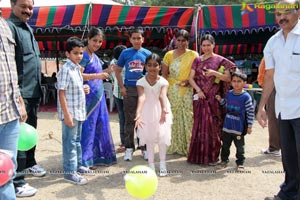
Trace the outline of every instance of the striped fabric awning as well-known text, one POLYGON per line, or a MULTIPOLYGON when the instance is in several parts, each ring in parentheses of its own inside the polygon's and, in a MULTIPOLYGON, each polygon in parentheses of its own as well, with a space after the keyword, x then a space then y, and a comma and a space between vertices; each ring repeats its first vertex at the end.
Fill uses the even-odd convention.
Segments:
POLYGON ((215 47, 214 51, 216 54, 225 55, 230 55, 249 54, 257 54, 262 53, 265 44, 259 43, 255 43, 257 44, 239 44, 221 45, 215 45, 215 47))
MULTIPOLYGON (((264 46, 269 37, 278 27, 273 10, 265 8, 263 4, 221 5, 223 6, 214 5, 202 6, 198 13, 196 8, 192 7, 181 7, 135 6, 92 4, 78 4, 74 5, 56 5, 50 6, 34 7, 34 11, 29 23, 34 30, 36 38, 39 42, 40 49, 46 51, 64 50, 66 39, 74 34, 80 37, 91 26, 102 28, 106 35, 106 39, 101 47, 110 49, 119 44, 130 46, 128 42, 128 29, 135 27, 143 28, 146 32, 144 47, 152 46, 163 49, 167 46, 176 31, 180 29, 184 29, 191 31, 191 35, 195 37, 195 30, 197 30, 198 36, 204 33, 210 33, 215 36, 217 45, 215 49, 216 53, 224 55, 235 54, 261 53, 264 46), (247 41, 242 40, 239 38, 247 38, 247 41), (255 39, 249 39, 250 37, 255 39)), ((11 8, 1 8, 3 18, 9 17, 11 8)), ((274 5, 271 2, 267 5, 274 5)))
MULTIPOLYGON (((35 37, 38 42, 39 48, 42 51, 64 51, 65 49, 67 39, 72 36, 76 36, 80 38, 86 38, 86 35, 82 35, 84 32, 78 32, 74 33, 73 31, 69 30, 61 30, 61 33, 53 32, 44 32, 38 31, 40 32, 35 33, 35 37)), ((112 49, 118 45, 122 45, 131 46, 130 42, 128 39, 128 31, 122 32, 115 30, 105 33, 105 39, 102 44, 101 49, 112 49)), ((163 33, 156 30, 144 30, 145 38, 143 46, 152 47, 156 47, 162 50, 167 45, 169 40, 163 38, 172 33, 163 33)))
POLYGON ((204 6, 199 10, 198 31, 200 33, 210 33, 221 34, 228 33, 230 34, 239 32, 246 33, 246 32, 250 33, 268 29, 270 31, 279 28, 275 20, 274 9, 268 9, 270 8, 265 6, 275 5, 272 3, 264 4, 249 4, 235 5, 231 5, 215 6, 217 5, 204 6))
MULTIPOLYGON (((83 4, 79 5, 50 6, 40 7, 34 7, 34 13, 29 22, 35 31, 40 30, 45 31, 49 31, 65 29, 78 30, 83 30, 88 26, 93 26, 100 27, 106 30, 109 29, 116 29, 120 30, 127 29, 131 27, 140 27, 144 29, 156 29, 160 31, 168 29, 176 29, 180 28, 190 30, 195 8, 189 7, 153 7, 135 6, 113 5, 91 4, 83 4)), ((10 8, 2 8, 2 16, 6 19, 10 13, 10 8)))

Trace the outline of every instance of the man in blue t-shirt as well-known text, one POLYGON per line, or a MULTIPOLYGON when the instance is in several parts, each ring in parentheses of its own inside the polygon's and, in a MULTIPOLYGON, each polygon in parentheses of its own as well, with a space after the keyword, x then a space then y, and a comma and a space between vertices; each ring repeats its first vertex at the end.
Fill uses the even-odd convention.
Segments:
MULTIPOLYGON (((139 78, 143 76, 144 65, 145 63, 146 57, 152 53, 150 51, 142 47, 142 43, 144 42, 144 35, 143 30, 139 29, 135 29, 130 32, 130 41, 133 47, 123 50, 118 60, 117 65, 115 68, 115 73, 123 98, 123 102, 125 117, 125 132, 124 130, 125 147, 126 149, 124 159, 126 161, 131 161, 133 152, 135 150, 134 139, 134 133, 135 117, 138 98, 136 83, 139 78), (120 74, 125 66, 125 72, 124 83, 120 74)), ((144 147, 143 151, 143 155, 144 159, 147 159, 147 153, 144 147)))

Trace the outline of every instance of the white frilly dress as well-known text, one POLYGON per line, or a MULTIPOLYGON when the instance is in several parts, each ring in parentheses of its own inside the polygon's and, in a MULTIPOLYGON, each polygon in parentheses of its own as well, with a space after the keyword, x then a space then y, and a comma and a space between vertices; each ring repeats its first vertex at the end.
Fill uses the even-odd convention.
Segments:
POLYGON ((162 87, 169 84, 167 80, 162 77, 160 77, 158 81, 152 86, 148 83, 145 76, 137 81, 137 86, 141 86, 144 88, 144 92, 146 97, 142 110, 141 114, 141 118, 143 123, 142 128, 138 127, 137 131, 137 135, 140 140, 140 146, 148 143, 161 144, 166 144, 168 147, 171 143, 171 134, 172 116, 170 104, 167 98, 167 103, 166 107, 167 107, 168 114, 166 114, 166 122, 160 125, 159 121, 161 116, 161 107, 159 99, 160 92, 162 87))

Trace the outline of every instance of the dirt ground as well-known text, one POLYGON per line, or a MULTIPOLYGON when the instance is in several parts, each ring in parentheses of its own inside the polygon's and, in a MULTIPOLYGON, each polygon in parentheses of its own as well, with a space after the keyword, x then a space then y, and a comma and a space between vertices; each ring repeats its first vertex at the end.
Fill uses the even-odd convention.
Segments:
MULTIPOLYGON (((173 200, 177 198, 183 200, 223 200, 227 199, 234 200, 262 200, 264 197, 276 194, 284 177, 280 157, 270 157, 260 154, 260 150, 268 145, 268 138, 267 129, 261 129, 256 121, 252 133, 246 137, 246 152, 245 173, 237 173, 235 170, 235 149, 232 147, 229 167, 221 171, 215 171, 214 167, 196 165, 187 163, 185 157, 174 155, 167 155, 167 162, 168 170, 173 173, 166 177, 158 177, 158 188, 154 195, 149 198, 155 200, 173 200)), ((36 157, 39 164, 45 168, 48 172, 47 176, 41 178, 37 178, 29 175, 26 179, 29 184, 37 188, 39 192, 33 197, 23 199, 42 200, 65 199, 72 200, 82 200, 86 199, 91 200, 125 200, 135 199, 128 194, 125 188, 124 176, 124 172, 137 165, 147 165, 140 155, 140 151, 136 151, 132 162, 127 162, 123 161, 123 154, 117 154, 118 160, 118 164, 108 167, 98 167, 96 176, 87 176, 89 183, 83 186, 77 186, 63 180, 63 175, 59 173, 62 169, 61 125, 57 118, 57 113, 40 112, 38 126, 39 140, 37 146, 36 157)), ((119 131, 117 114, 111 114, 111 127, 116 148, 119 143, 119 131)))

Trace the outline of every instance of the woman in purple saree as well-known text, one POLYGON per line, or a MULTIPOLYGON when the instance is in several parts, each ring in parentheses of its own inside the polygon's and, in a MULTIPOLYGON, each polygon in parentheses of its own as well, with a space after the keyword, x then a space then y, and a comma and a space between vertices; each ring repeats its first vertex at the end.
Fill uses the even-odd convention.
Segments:
POLYGON ((106 166, 114 164, 117 162, 113 139, 112 138, 109 120, 109 114, 107 108, 103 85, 103 80, 109 77, 108 73, 102 71, 102 65, 103 63, 94 52, 98 50, 101 46, 104 36, 103 32, 99 29, 93 28, 89 31, 88 39, 88 43, 85 50, 83 58, 80 64, 84 69, 83 76, 85 83, 89 85, 90 89, 90 93, 86 97, 87 120, 83 123, 81 143, 82 149, 82 161, 84 166, 89 167, 102 165, 106 166))
POLYGON ((213 53, 213 49, 215 44, 214 38, 210 35, 205 35, 201 40, 201 48, 204 54, 198 57, 194 60, 189 80, 190 83, 194 89, 194 97, 193 106, 194 120, 188 158, 188 162, 198 164, 206 164, 213 165, 217 164, 221 146, 221 139, 224 115, 218 101, 214 98, 217 94, 225 98, 226 95, 230 87, 230 69, 236 66, 235 64, 223 57, 213 53), (216 79, 222 80, 219 83, 216 79), (220 68, 225 70, 221 72, 220 68))

